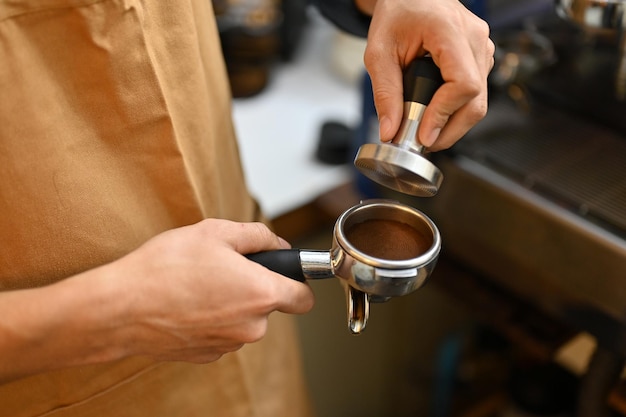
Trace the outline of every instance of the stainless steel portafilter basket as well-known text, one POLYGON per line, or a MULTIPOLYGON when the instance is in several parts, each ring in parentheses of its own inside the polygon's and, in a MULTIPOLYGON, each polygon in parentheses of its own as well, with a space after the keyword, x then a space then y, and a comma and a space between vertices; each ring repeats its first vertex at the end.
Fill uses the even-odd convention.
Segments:
POLYGON ((415 208, 390 200, 367 200, 346 210, 336 221, 333 234, 333 243, 330 250, 315 250, 295 249, 270 251, 247 255, 250 259, 290 278, 301 281, 337 277, 345 288, 349 330, 357 335, 365 328, 369 317, 369 302, 383 302, 392 298, 409 294, 421 287, 433 272, 441 247, 441 237, 435 224, 424 214, 415 208))
POLYGON ((424 111, 438 88, 444 83, 439 69, 429 55, 413 61, 404 74, 403 84, 404 92, 404 107, 403 118, 399 131, 390 143, 370 143, 362 145, 359 149, 354 161, 355 167, 363 174, 374 181, 388 188, 407 194, 418 196, 432 196, 437 193, 443 179, 443 175, 438 168, 427 159, 424 154, 424 147, 417 141, 417 133, 424 111))

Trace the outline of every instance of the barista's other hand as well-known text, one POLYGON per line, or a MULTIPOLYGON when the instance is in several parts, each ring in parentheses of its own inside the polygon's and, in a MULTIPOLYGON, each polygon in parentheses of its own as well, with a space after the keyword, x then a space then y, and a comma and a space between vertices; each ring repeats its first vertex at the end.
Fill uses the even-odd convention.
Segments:
POLYGON ((364 59, 365 65, 371 77, 375 103, 380 121, 380 136, 383 141, 391 140, 399 128, 402 117, 402 72, 414 58, 430 53, 441 72, 445 83, 435 94, 423 117, 418 134, 420 143, 434 151, 448 148, 461 138, 469 129, 484 117, 487 111, 487 77, 493 67, 495 46, 489 37, 488 24, 472 13, 458 0, 355 0, 361 10, 372 13, 372 17, 364 59))
POLYGON ((237 350, 245 344, 257 341, 263 337, 266 331, 268 316, 275 311, 297 314, 308 312, 314 305, 313 293, 308 285, 279 275, 241 255, 260 251, 289 248, 288 244, 260 223, 240 223, 210 218, 194 225, 168 231, 152 239, 138 249, 117 262, 126 290, 133 298, 127 325, 132 332, 133 352, 165 360, 181 360, 195 362, 208 362, 216 360, 226 353, 237 350))

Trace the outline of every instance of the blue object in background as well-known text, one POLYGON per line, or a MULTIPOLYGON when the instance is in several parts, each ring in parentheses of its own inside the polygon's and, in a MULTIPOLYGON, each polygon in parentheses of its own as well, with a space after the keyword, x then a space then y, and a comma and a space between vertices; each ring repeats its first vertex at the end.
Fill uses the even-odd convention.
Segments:
POLYGON ((457 370, 462 352, 463 341, 465 336, 464 332, 453 332, 444 339, 438 352, 436 366, 436 376, 431 414, 431 417, 449 417, 450 413, 453 396, 457 370))
MULTIPOLYGON (((352 153, 354 158, 360 146, 367 143, 372 134, 371 130, 373 126, 377 126, 377 113, 374 105, 373 96, 373 91, 370 77, 365 70, 361 83, 361 119, 360 123, 355 130, 355 138, 353 142, 354 146, 352 153)), ((362 196, 366 198, 380 198, 377 184, 362 174, 354 167, 355 175, 355 184, 357 189, 362 196)), ((374 132, 377 137, 379 132, 374 132)))

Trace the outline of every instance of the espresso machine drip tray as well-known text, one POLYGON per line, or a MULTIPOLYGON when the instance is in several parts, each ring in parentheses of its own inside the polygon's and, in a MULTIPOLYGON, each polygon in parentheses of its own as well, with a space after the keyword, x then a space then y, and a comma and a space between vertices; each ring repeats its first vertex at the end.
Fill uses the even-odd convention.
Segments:
POLYGON ((626 239, 626 138, 608 128, 596 125, 556 110, 536 104, 531 113, 527 115, 506 102, 490 108, 489 118, 483 125, 479 125, 456 147, 456 151, 518 182, 526 188, 547 198, 563 207, 621 237, 626 239))

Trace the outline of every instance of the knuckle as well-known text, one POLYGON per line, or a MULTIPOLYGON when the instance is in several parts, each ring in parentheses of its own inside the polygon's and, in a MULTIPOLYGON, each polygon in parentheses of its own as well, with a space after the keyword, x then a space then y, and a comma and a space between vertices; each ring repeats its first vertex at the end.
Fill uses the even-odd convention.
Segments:
POLYGON ((253 230, 255 235, 256 235, 263 240, 274 236, 274 234, 264 223, 260 222, 254 222, 248 224, 251 229, 253 230))
POLYGON ((365 49, 363 57, 363 61, 365 68, 369 71, 375 70, 383 61, 384 56, 389 53, 389 48, 381 42, 368 42, 365 49))
POLYGON ((485 20, 478 18, 477 19, 477 23, 476 27, 477 33, 482 38, 489 38, 490 34, 490 29, 489 25, 485 20))
POLYGON ((371 46, 375 44, 368 44, 368 45, 365 50, 365 52, 363 56, 363 60, 364 64, 367 69, 371 69, 377 61, 379 58, 380 54, 377 50, 377 46, 371 46))
POLYGON ((275 235, 266 225, 260 222, 249 222, 247 223, 238 223, 239 228, 237 232, 238 234, 247 236, 249 240, 260 242, 267 242, 273 239, 275 235))
POLYGON ((223 346, 220 350, 219 354, 222 355, 240 350, 244 345, 244 343, 234 343, 229 345, 223 346))
POLYGON ((231 222, 226 220, 220 220, 212 218, 202 219, 198 224, 199 228, 198 227, 199 233, 203 236, 211 236, 217 234, 222 234, 231 222))
POLYGON ((487 43, 487 51, 489 56, 493 56, 495 52, 496 48, 495 44, 491 38, 488 38, 487 43))
POLYGON ((222 357, 224 353, 211 348, 209 351, 203 352, 198 353, 198 352, 191 353, 182 357, 176 359, 183 360, 190 363, 200 364, 204 364, 214 362, 218 360, 222 357))
POLYGON ((486 115, 488 110, 488 105, 486 100, 474 100, 468 110, 467 117, 471 122, 476 123, 483 119, 486 115))
POLYGON ((480 96, 483 90, 483 83, 476 75, 472 75, 468 74, 466 79, 464 81, 462 86, 463 87, 459 86, 458 93, 460 96, 464 97, 469 101, 475 101, 476 98, 480 96))
POLYGON ((267 318, 262 318, 264 319, 257 320, 246 327, 245 331, 242 333, 241 340, 244 343, 254 343, 259 341, 265 336, 267 329, 267 318))
POLYGON ((204 363, 209 363, 214 362, 220 359, 223 355, 223 353, 219 353, 213 352, 196 361, 201 364, 204 363))
POLYGON ((312 291, 309 288, 309 291, 305 297, 304 296, 304 300, 302 304, 302 309, 305 313, 310 311, 314 308, 315 304, 315 298, 312 291))

